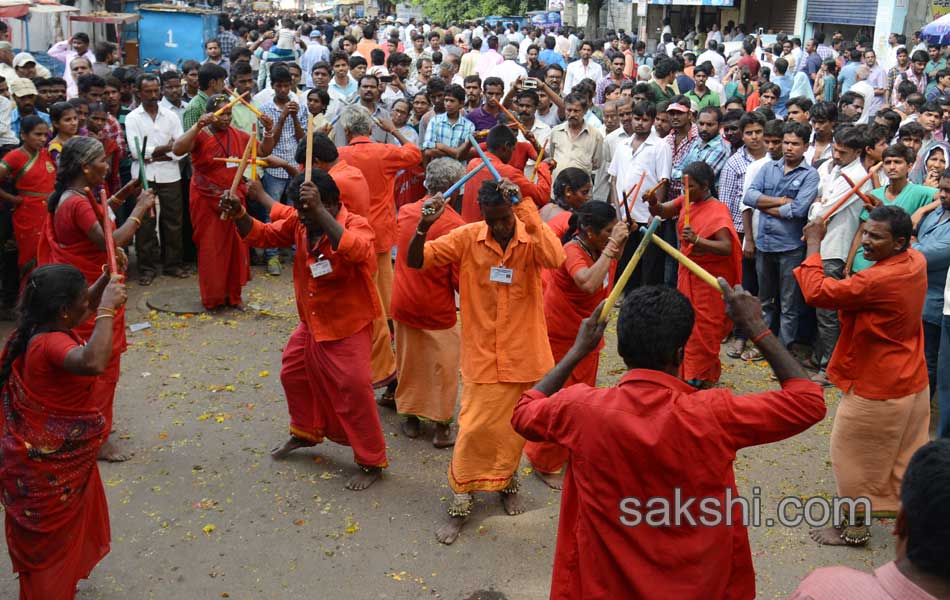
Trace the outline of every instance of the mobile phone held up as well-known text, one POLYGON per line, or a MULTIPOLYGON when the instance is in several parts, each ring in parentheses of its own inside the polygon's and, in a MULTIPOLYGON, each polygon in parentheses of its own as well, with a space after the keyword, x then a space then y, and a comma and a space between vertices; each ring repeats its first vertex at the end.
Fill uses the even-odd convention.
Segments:
POLYGON ((538 82, 535 78, 530 78, 523 81, 522 86, 525 89, 536 89, 538 86, 538 82))

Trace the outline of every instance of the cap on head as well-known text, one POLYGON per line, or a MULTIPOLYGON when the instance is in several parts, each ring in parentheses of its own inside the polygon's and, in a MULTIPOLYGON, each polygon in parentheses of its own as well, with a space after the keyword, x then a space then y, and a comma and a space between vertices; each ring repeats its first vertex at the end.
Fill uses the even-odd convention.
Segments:
POLYGON ((34 84, 31 80, 23 78, 18 78, 9 84, 9 89, 12 95, 16 97, 23 97, 31 95, 37 95, 37 90, 34 84))
POLYGON ((668 105, 667 112, 682 112, 686 113, 690 112, 691 108, 684 105, 680 103, 675 103, 675 102, 668 105))
POLYGON ((36 60, 32 54, 26 52, 22 52, 17 54, 14 58, 12 62, 12 67, 17 68, 23 67, 31 63, 36 64, 36 60))

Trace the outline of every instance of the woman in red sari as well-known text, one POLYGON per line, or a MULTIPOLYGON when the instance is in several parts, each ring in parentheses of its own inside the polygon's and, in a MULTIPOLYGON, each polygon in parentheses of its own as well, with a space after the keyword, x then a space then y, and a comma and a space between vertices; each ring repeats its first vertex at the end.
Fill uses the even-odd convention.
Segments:
POLYGON ((102 407, 97 380, 112 360, 115 316, 126 301, 126 291, 118 276, 102 272, 90 288, 82 271, 65 263, 37 267, 26 280, 19 304, 19 321, 6 346, 0 367, 3 426, 0 444, 3 456, 0 473, 7 545, 14 571, 19 574, 20 600, 73 600, 79 580, 85 578, 110 549, 110 530, 107 503, 95 458, 110 432, 102 407), (94 327, 87 341, 74 331, 95 312, 94 327))
MULTIPOLYGON (((628 225, 617 221, 615 208, 606 202, 590 201, 575 209, 562 236, 566 258, 560 268, 549 270, 544 291, 544 310, 549 342, 555 361, 560 361, 573 345, 582 320, 590 316, 598 305, 607 297, 616 266, 616 259, 622 252, 629 233, 628 225)), ((539 478, 554 489, 560 489, 563 481, 563 468, 569 452, 558 444, 528 441, 524 450, 539 478)), ((577 365, 564 386, 582 383, 595 387, 599 360, 599 349, 604 345, 602 340, 596 352, 592 352, 577 365)), ((557 180, 565 175, 563 171, 557 180)))
POLYGON ((46 141, 49 131, 48 125, 38 116, 31 115, 24 118, 21 124, 21 147, 8 152, 0 162, 0 182, 11 178, 18 195, 12 195, 0 188, 0 199, 14 206, 12 219, 18 254, 18 265, 22 278, 35 264, 38 245, 47 213, 46 199, 54 189, 56 174, 54 163, 46 147, 46 141))
POLYGON ((590 200, 592 185, 590 176, 583 170, 573 167, 569 167, 560 172, 552 187, 553 201, 540 208, 539 213, 542 219, 560 239, 569 228, 569 221, 573 211, 590 200))
MULTIPOLYGON (((102 143, 92 138, 78 136, 67 141, 63 148, 54 191, 48 201, 49 218, 45 222, 37 256, 39 265, 54 263, 70 264, 81 271, 90 285, 98 280, 107 261, 105 239, 101 225, 101 208, 86 191, 101 185, 108 175, 109 168, 102 143)), ((113 321, 114 333, 112 337, 113 350, 109 364, 97 380, 94 398, 101 403, 100 409, 110 430, 112 425, 112 407, 120 370, 121 355, 126 349, 124 310, 119 310, 113 321)), ((114 232, 114 240, 118 253, 125 259, 121 247, 130 243, 146 211, 155 206, 155 196, 150 192, 141 192, 128 220, 114 232)), ((129 456, 108 440, 102 447, 100 458, 110 461, 125 461, 129 456)), ((139 189, 134 181, 110 199, 110 204, 121 204, 139 189)), ((96 322, 91 318, 75 327, 75 331, 81 339, 88 340, 94 329, 96 322)))
MULTIPOLYGON (((202 304, 209 310, 230 306, 243 310, 242 288, 250 278, 249 248, 240 236, 231 220, 221 218, 218 206, 222 195, 230 189, 238 164, 215 161, 215 158, 241 157, 249 140, 249 134, 231 126, 231 108, 216 117, 213 112, 229 102, 228 96, 216 95, 209 98, 206 112, 191 129, 175 141, 173 152, 177 155, 190 154, 194 173, 190 183, 190 212, 194 240, 198 253, 198 277, 202 304)), ((268 130, 260 147, 258 158, 263 159, 269 154, 274 144, 272 132, 268 130)), ((236 193, 246 207, 246 187, 242 178, 236 193)))
MULTIPOLYGON (((711 195, 716 176, 709 165, 703 162, 693 162, 683 170, 684 176, 689 176, 690 207, 686 208, 684 195, 663 204, 648 200, 652 214, 667 218, 678 216, 678 229, 683 253, 716 277, 723 277, 733 287, 741 282, 742 274, 741 268, 742 250, 728 207, 711 195)), ((719 356, 721 342, 732 329, 732 323, 725 315, 725 306, 721 293, 680 265, 678 272, 678 288, 691 302, 695 310, 695 321, 693 331, 687 343, 681 369, 681 378, 696 387, 709 387, 718 382, 722 371, 719 356)))

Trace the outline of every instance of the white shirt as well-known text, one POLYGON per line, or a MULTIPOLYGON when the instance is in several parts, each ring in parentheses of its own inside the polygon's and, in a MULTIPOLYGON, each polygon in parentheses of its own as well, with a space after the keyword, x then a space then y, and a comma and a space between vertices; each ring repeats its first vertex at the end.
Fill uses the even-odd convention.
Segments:
POLYGON ((13 133, 11 127, 12 110, 15 106, 15 102, 0 95, 0 145, 17 145, 20 141, 13 133))
POLYGON ((519 44, 519 61, 523 64, 527 64, 527 51, 530 46, 534 44, 538 40, 533 40, 529 37, 525 37, 519 44))
POLYGON ((525 68, 518 64, 513 60, 505 60, 491 69, 490 76, 501 78, 504 83, 504 94, 507 94, 511 86, 518 77, 527 78, 527 72, 525 68))
POLYGON ((720 102, 720 107, 724 107, 727 99, 724 90, 724 86, 716 79, 712 77, 708 77, 706 83, 706 87, 712 91, 718 94, 720 102))
MULTIPOLYGON (((163 108, 159 102, 158 111, 154 121, 141 105, 127 115, 125 122, 129 151, 134 161, 131 166, 131 175, 133 179, 138 178, 141 159, 136 153, 135 138, 146 145, 141 149, 146 159, 150 159, 154 148, 172 143, 176 139, 184 134, 181 119, 173 112, 163 108)), ((159 184, 176 182, 182 180, 178 162, 180 158, 168 151, 167 155, 173 160, 149 163, 145 165, 146 178, 159 184)))
MULTIPOLYGON (((536 117, 533 124, 529 130, 534 136, 537 142, 543 148, 551 133, 551 127, 547 124, 536 117)), ((526 163, 524 170, 524 175, 530 179, 533 175, 534 171, 535 160, 529 158, 526 163)), ((517 138, 519 142, 525 142, 527 141, 519 129, 517 138)), ((544 153, 547 154, 547 149, 544 153)))
POLYGON ((586 67, 580 59, 568 64, 566 71, 563 89, 570 93, 576 85, 586 78, 592 79, 596 85, 603 79, 604 75, 602 67, 592 59, 588 60, 586 67))
POLYGON ((620 205, 618 209, 618 219, 626 219, 626 214, 622 206, 623 195, 636 185, 644 171, 646 176, 642 187, 631 207, 632 217, 639 223, 647 223, 651 218, 648 206, 643 200, 643 195, 662 179, 671 177, 672 167, 672 147, 652 131, 647 139, 643 141, 634 153, 632 149, 633 138, 628 138, 618 145, 608 170, 609 175, 614 178, 616 195, 620 205))
POLYGON ((182 103, 180 107, 176 107, 169 102, 164 96, 159 103, 160 107, 172 112, 178 116, 179 120, 183 120, 183 114, 188 103, 182 103))
MULTIPOLYGON (((743 183, 742 196, 744 198, 756 176, 759 170, 773 160, 767 152, 766 155, 759 159, 754 161, 748 165, 743 183)), ((742 203, 741 206, 741 212, 750 211, 754 211, 752 217, 752 231, 753 239, 758 233, 760 214, 759 210, 742 203)), ((746 230, 746 236, 750 232, 746 230)))
POLYGON ((591 196, 593 200, 609 202, 609 193, 611 182, 609 175, 609 168, 618 145, 629 139, 633 135, 627 133, 622 126, 605 136, 603 148, 604 157, 600 168, 596 173, 594 179, 594 185, 591 196))
POLYGON ((722 43, 723 40, 721 31, 717 30, 716 31, 712 31, 708 33, 707 37, 707 41, 716 41, 722 43))
MULTIPOLYGON (((833 160, 826 161, 817 169, 820 180, 819 187, 819 194, 809 209, 809 220, 821 217, 829 213, 832 207, 852 188, 841 174, 843 173, 856 182, 867 174, 860 156, 851 163, 844 167, 837 166, 833 160)), ((855 194, 844 205, 835 212, 827 222, 827 232, 821 243, 821 255, 823 260, 832 259, 847 260, 852 241, 860 223, 859 218, 865 205, 860 197, 855 194)), ((860 189, 868 194, 873 186, 869 180, 860 189)))
MULTIPOLYGON (((254 106, 260 108, 260 107, 273 101, 276 94, 272 87, 266 87, 252 97, 251 102, 254 106)), ((306 109, 307 105, 306 92, 294 92, 292 91, 289 96, 290 101, 298 102, 299 107, 306 109)))
POLYGON ((706 50, 697 57, 695 63, 698 66, 708 61, 712 64, 715 70, 715 76, 708 78, 718 80, 725 76, 727 72, 725 59, 717 52, 710 50, 706 50))

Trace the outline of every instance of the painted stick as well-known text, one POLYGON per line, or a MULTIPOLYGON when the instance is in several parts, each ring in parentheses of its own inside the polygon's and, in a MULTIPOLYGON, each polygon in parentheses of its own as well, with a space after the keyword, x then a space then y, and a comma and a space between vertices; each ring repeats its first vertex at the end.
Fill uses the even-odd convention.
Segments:
POLYGON ((689 178, 688 174, 683 176, 684 194, 684 226, 690 226, 690 207, 689 184, 689 178))
MULTIPOLYGON (((723 292, 716 278, 702 267, 661 238, 654 236, 651 241, 702 280, 712 286, 718 291, 723 292)), ((647 230, 641 227, 640 231, 643 232, 647 230)))
MULTIPOLYGON (((226 158, 220 157, 216 157, 212 160, 222 162, 237 164, 241 162, 241 158, 232 157, 226 158)), ((252 161, 257 166, 262 167, 267 167, 267 162, 261 159, 256 159, 254 162, 249 159, 248 161, 249 165, 252 161)))
MULTIPOLYGON (((862 191, 860 189, 861 186, 857 186, 857 193, 867 207, 872 208, 876 206, 875 201, 862 191)), ((845 180, 847 184, 855 188, 855 182, 848 176, 842 172, 841 175, 845 180)))
POLYGON ((481 148, 473 136, 469 136, 469 140, 479 155, 481 159, 488 169, 495 181, 500 181, 501 177, 500 175, 493 165, 490 160, 481 148))
POLYGON ((872 166, 868 173, 847 192, 837 203, 832 206, 831 210, 826 213, 821 217, 823 221, 827 222, 829 218, 841 208, 868 180, 870 180, 874 173, 882 167, 884 163, 880 162, 873 166, 872 166))
POLYGON ((142 184, 143 190, 148 191, 149 187, 145 170, 145 159, 139 138, 135 136, 134 140, 136 153, 138 155, 140 166, 140 171, 139 175, 142 184))
MULTIPOLYGON (((101 226, 105 243, 105 248, 107 257, 107 261, 110 268, 110 274, 118 274, 117 257, 113 234, 113 223, 109 215, 109 205, 107 195, 105 189, 100 189, 100 207, 102 211, 101 226)), ((90 188, 86 186, 85 191, 87 197, 92 204, 96 204, 94 195, 90 188)))
POLYGON ((263 116, 263 114, 260 110, 244 99, 243 95, 239 95, 233 90, 226 86, 225 89, 230 96, 240 98, 240 102, 244 105, 250 110, 259 118, 263 116))
POLYGON ((623 207, 626 213, 628 223, 632 223, 632 215, 630 209, 628 206, 628 199, 629 201, 629 206, 632 207, 645 181, 646 171, 642 172, 639 182, 624 195, 623 202, 623 207))
MULTIPOLYGON (((248 162, 252 142, 249 140, 244 150, 243 155, 233 179, 229 192, 229 197, 234 198, 237 196, 237 190, 239 186, 248 162)), ((221 220, 227 220, 227 215, 223 211, 220 215, 221 220)))
POLYGON ((537 156, 535 162, 530 180, 533 184, 537 180, 539 169, 539 165, 543 160, 547 145, 549 140, 545 140, 545 142, 537 156))
POLYGON ((527 135, 527 130, 519 120, 501 103, 499 103, 499 107, 509 120, 510 119, 523 135, 527 135))
POLYGON ((310 115, 307 121, 305 163, 305 177, 304 182, 308 183, 312 181, 312 170, 313 148, 314 126, 314 117, 310 115))
POLYGON ((251 138, 252 146, 250 160, 250 179, 253 181, 257 180, 258 154, 257 124, 255 122, 252 126, 251 138))
POLYGON ((660 187, 669 181, 668 179, 664 178, 659 181, 656 185, 645 193, 644 197, 653 195, 657 192, 660 187))
POLYGON ((483 169, 486 165, 482 164, 467 173, 443 193, 443 197, 448 198, 462 187, 466 182, 483 169))
POLYGON ((599 321, 605 321, 611 309, 617 301, 640 259, 651 241, 654 237, 654 233, 662 220, 655 216, 647 228, 641 228, 643 236, 634 253, 621 275, 616 281, 608 297, 599 317, 599 321))
POLYGON ((220 108, 213 113, 213 116, 217 117, 224 113, 225 111, 230 109, 239 102, 241 102, 244 97, 248 95, 249 92, 245 92, 245 93, 238 97, 234 98, 225 105, 220 108))

